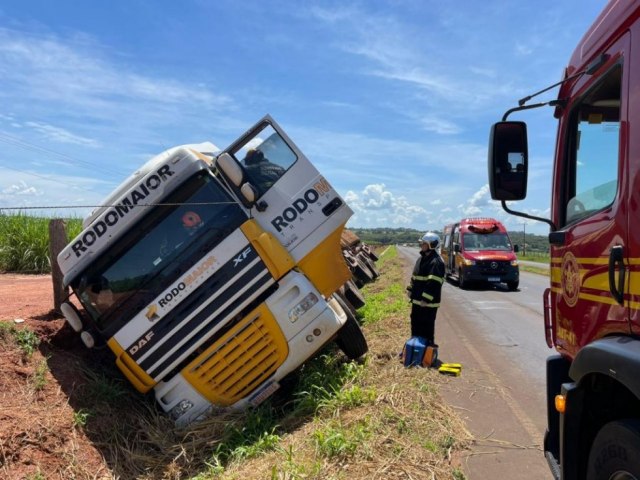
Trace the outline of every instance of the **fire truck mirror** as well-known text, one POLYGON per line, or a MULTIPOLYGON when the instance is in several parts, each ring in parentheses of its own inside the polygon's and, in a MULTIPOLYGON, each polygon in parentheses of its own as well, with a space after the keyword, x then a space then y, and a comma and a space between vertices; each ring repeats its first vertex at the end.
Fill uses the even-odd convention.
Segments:
POLYGON ((491 127, 488 157, 488 173, 491 196, 495 200, 520 200, 526 198, 527 183, 528 157, 526 123, 522 122, 498 122, 491 127))

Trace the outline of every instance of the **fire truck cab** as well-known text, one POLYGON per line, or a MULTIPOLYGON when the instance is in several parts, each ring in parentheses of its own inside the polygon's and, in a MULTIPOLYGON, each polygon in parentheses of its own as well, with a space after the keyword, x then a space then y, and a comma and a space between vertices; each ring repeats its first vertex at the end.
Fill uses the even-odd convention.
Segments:
POLYGON ((544 296, 544 327, 547 345, 558 352, 547 359, 547 400, 548 422, 544 445, 545 454, 555 479, 640 479, 640 312, 640 235, 637 229, 640 194, 640 135, 635 130, 640 128, 640 2, 611 0, 576 47, 560 82, 521 100, 491 128, 488 162, 489 180, 492 198, 501 201, 504 209, 513 214, 546 222, 550 227, 551 279, 544 296), (558 122, 552 181, 551 217, 547 219, 511 210, 506 201, 525 199, 527 187, 528 152, 526 123, 507 119, 512 114, 541 106, 552 106, 558 122), (559 85, 557 99, 528 105, 529 99, 559 85), (522 165, 516 173, 507 172, 507 163, 522 165))
POLYGON ((466 218, 458 222, 444 227, 444 238, 441 254, 445 263, 446 275, 457 279, 459 287, 464 289, 473 282, 496 283, 504 282, 511 291, 517 290, 519 283, 519 271, 518 262, 515 254, 518 250, 518 246, 512 246, 510 238, 504 226, 498 221, 492 218, 466 218))

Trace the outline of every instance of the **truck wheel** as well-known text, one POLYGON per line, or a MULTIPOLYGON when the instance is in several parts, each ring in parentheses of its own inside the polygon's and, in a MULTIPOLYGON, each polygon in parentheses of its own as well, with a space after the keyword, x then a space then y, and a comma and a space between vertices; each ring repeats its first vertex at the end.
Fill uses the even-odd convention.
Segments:
POLYGON ((349 303, 357 310, 365 305, 365 301, 364 297, 354 282, 350 280, 344 286, 344 290, 345 296, 349 303))
POLYGON ((640 421, 632 418, 608 423, 598 432, 592 445, 588 460, 587 480, 630 480, 640 478, 640 421))
POLYGON ((519 285, 519 281, 514 281, 510 282, 507 282, 507 286, 510 291, 515 291, 517 290, 519 285))
POLYGON ((356 278, 363 284, 369 283, 373 281, 373 275, 369 269, 362 261, 358 259, 357 264, 353 272, 356 278))
POLYGON ((347 307, 343 306, 343 301, 339 296, 335 296, 336 299, 347 315, 347 320, 346 322, 339 331, 336 340, 336 344, 347 357, 352 360, 359 358, 365 354, 368 350, 367 342, 358 323, 353 315, 351 315, 347 307))
POLYGON ((379 277, 380 273, 376 267, 374 262, 370 259, 366 257, 364 259, 366 264, 369 268, 370 270, 373 274, 373 278, 375 279, 379 277))
POLYGON ((335 296, 340 298, 336 298, 339 301, 340 305, 348 316, 350 315, 355 318, 356 314, 356 310, 354 306, 349 302, 346 296, 344 289, 341 287, 340 291, 335 292, 335 296))

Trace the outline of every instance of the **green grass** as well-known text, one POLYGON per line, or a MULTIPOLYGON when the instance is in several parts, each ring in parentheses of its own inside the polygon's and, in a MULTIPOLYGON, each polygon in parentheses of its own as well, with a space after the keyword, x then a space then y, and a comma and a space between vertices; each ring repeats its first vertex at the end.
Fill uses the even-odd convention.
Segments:
POLYGON ((6 343, 10 341, 14 342, 20 349, 25 357, 30 358, 38 347, 40 343, 39 337, 32 331, 26 328, 17 329, 13 324, 6 322, 0 322, 0 341, 6 343))
MULTIPOLYGON (((9 215, 0 214, 0 271, 24 273, 50 273, 49 244, 49 218, 35 217, 20 213, 9 215)), ((68 219, 67 224, 67 238, 74 238, 81 230, 81 219, 68 219)))

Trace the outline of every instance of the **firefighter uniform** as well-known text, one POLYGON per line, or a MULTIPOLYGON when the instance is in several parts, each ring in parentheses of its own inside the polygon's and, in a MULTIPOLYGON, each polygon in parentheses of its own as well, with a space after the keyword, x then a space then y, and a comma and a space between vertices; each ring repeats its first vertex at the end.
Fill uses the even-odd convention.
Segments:
POLYGON ((414 268, 410 285, 407 289, 412 303, 411 317, 411 336, 418 336, 424 338, 433 344, 434 340, 435 321, 438 307, 440 306, 441 292, 445 274, 445 267, 442 259, 435 249, 426 250, 422 250, 414 268))

